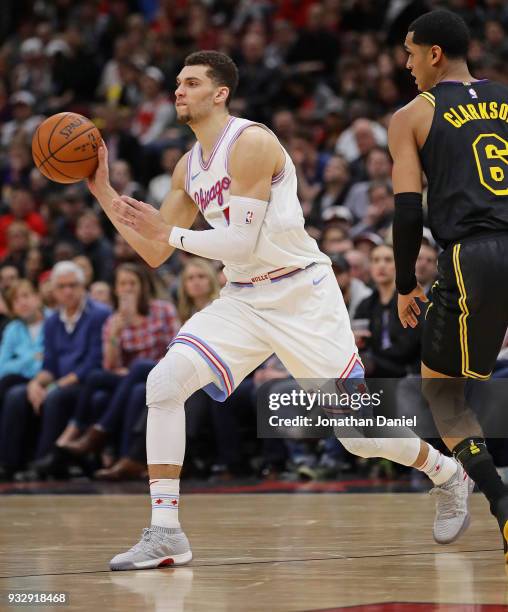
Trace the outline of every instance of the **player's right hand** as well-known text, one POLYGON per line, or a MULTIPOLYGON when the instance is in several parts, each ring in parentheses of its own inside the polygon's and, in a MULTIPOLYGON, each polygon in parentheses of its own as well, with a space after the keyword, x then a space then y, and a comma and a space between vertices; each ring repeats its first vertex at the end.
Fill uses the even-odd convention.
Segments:
POLYGON ((398 312, 399 318, 404 328, 410 327, 415 328, 418 324, 418 317, 421 312, 420 308, 415 298, 423 302, 428 302, 428 298, 420 285, 418 285, 410 293, 405 295, 399 294, 398 297, 398 312))
POLYGON ((109 179, 108 150, 103 140, 98 150, 98 166, 94 174, 86 180, 87 185, 93 195, 98 199, 101 194, 108 188, 110 184, 109 179))

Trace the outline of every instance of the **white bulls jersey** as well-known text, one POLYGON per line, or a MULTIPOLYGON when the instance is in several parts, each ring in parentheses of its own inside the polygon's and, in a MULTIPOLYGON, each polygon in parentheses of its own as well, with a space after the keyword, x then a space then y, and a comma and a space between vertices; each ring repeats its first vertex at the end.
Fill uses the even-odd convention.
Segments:
MULTIPOLYGON (((225 267, 224 272, 228 281, 241 281, 272 270, 285 267, 297 267, 304 268, 314 262, 330 264, 329 258, 319 250, 316 241, 309 236, 304 228, 304 219, 300 203, 297 196, 297 179, 294 164, 285 150, 286 161, 280 173, 272 178, 272 187, 267 210, 255 250, 251 258, 241 263, 224 261, 225 267)), ((197 141, 189 153, 188 159, 185 190, 196 204, 208 223, 214 228, 227 227, 229 220, 229 206, 231 178, 229 173, 228 160, 231 148, 242 132, 249 126, 256 125, 269 129, 264 126, 245 119, 231 117, 217 141, 208 161, 204 164, 201 145, 197 141)))

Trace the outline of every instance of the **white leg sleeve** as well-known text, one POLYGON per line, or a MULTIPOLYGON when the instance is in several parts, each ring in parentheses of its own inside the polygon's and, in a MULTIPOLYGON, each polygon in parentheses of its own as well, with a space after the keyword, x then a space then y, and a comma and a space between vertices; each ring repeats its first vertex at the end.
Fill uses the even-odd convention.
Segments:
POLYGON ((414 434, 408 430, 408 436, 410 432, 413 437, 397 438, 366 438, 362 437, 354 438, 338 438, 339 440, 348 451, 355 455, 365 458, 381 457, 409 467, 414 464, 418 456, 420 449, 420 439, 414 436, 414 434))
POLYGON ((147 379, 146 392, 146 400, 148 408, 147 433, 146 443, 148 464, 183 465, 185 451, 185 420, 184 403, 194 392, 210 383, 215 381, 215 375, 205 361, 192 349, 184 345, 174 345, 165 356, 151 371, 147 379))

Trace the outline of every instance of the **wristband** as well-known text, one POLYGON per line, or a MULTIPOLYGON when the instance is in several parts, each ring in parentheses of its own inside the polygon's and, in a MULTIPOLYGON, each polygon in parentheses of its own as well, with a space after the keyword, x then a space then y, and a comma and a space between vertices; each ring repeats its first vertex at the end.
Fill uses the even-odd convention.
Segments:
POLYGON ((395 212, 393 226, 393 243, 396 272, 396 286, 399 293, 404 295, 410 293, 417 285, 415 273, 415 265, 420 249, 423 231, 422 193, 405 192, 394 195, 395 207, 395 212))

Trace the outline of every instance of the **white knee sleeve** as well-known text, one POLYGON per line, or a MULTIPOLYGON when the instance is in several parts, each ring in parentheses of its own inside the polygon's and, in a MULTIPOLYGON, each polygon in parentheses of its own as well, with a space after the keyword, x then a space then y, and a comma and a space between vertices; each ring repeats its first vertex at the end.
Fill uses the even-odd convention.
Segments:
POLYGON ((146 385, 146 402, 148 407, 170 408, 174 403, 182 404, 196 391, 214 380, 214 374, 202 357, 189 347, 177 343, 170 349, 166 355, 149 373, 146 385))
POLYGON ((381 457, 409 467, 414 464, 418 456, 420 449, 420 439, 414 436, 403 438, 339 438, 339 440, 350 453, 365 458, 381 457))
POLYGON ((185 418, 184 405, 186 400, 196 391, 214 380, 214 374, 203 359, 192 349, 183 345, 175 345, 157 365, 151 371, 147 379, 146 401, 149 408, 147 424, 147 464, 157 464, 182 465, 185 452, 185 418))

